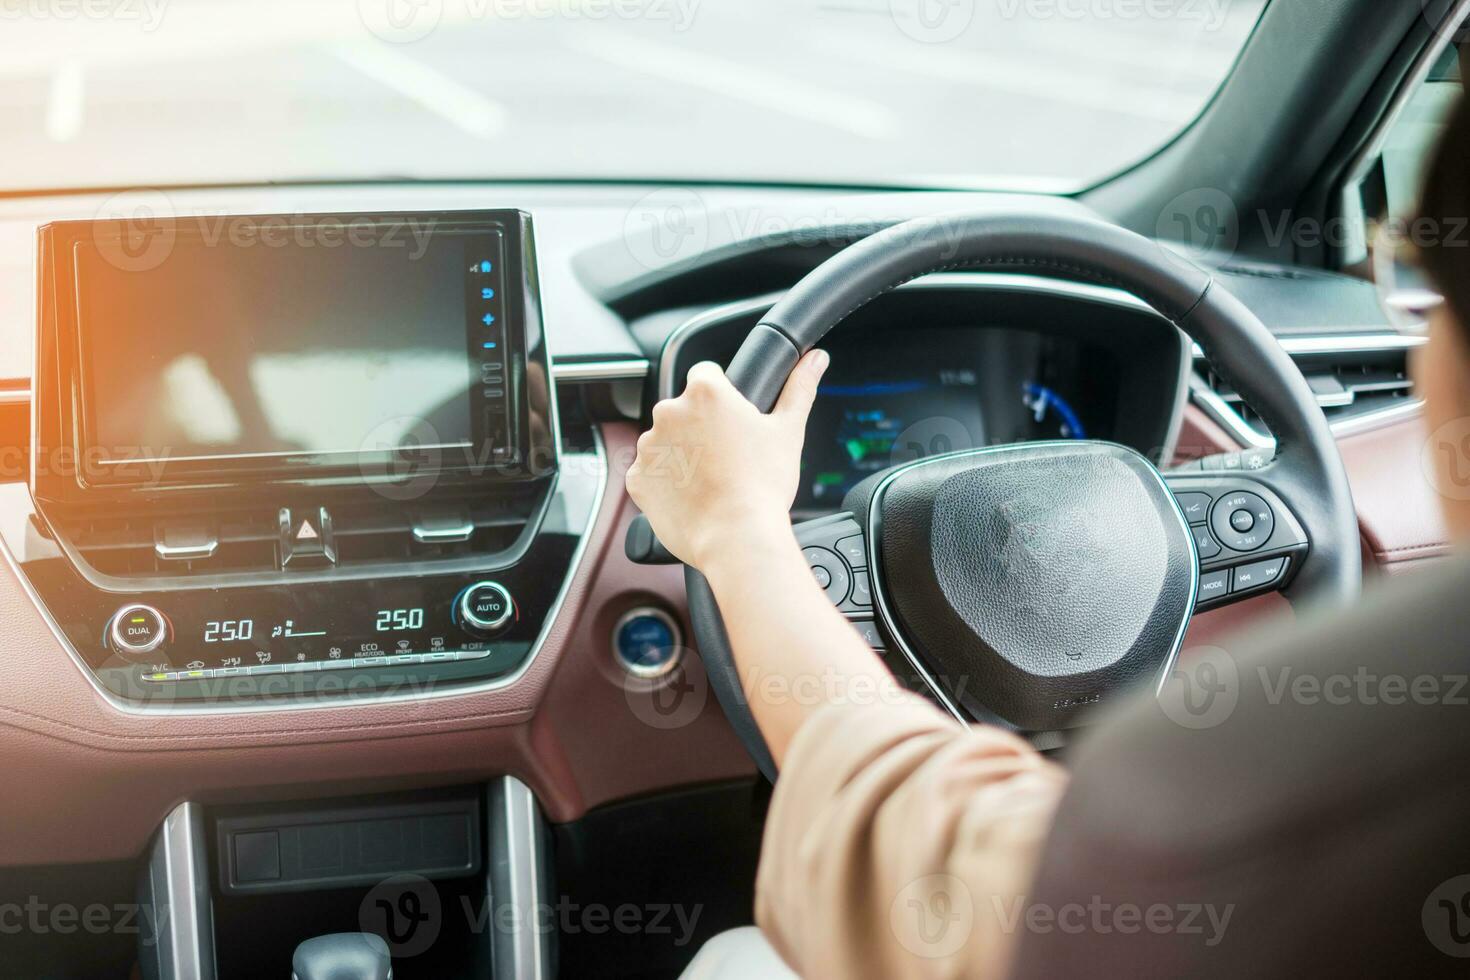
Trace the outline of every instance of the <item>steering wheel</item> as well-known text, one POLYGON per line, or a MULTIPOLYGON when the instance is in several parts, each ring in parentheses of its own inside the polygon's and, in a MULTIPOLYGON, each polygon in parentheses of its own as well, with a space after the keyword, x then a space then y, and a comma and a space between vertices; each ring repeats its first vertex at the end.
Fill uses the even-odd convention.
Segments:
MULTIPOLYGON (((856 242, 815 269, 786 294, 749 333, 726 373, 736 388, 762 411, 770 411, 798 359, 850 314, 885 292, 923 275, 954 269, 1018 272, 1118 287, 1141 298, 1200 345, 1216 372, 1238 390, 1276 436, 1276 454, 1247 457, 1247 468, 1162 472, 1135 450, 1098 441, 1027 443, 929 457, 874 474, 849 492, 841 514, 796 525, 795 535, 829 596, 865 634, 957 717, 1000 724, 1030 735, 1076 728, 1087 711, 1137 683, 1166 680, 1194 611, 1277 588, 1295 604, 1309 598, 1348 603, 1359 593, 1362 572, 1357 521, 1346 474, 1330 427, 1300 371, 1257 317, 1201 269, 1158 243, 1100 220, 1042 212, 991 211, 911 220, 856 242)), ((776 768, 748 707, 715 596, 698 570, 685 569, 694 636, 712 687, 726 714, 763 772, 774 780, 776 768)))

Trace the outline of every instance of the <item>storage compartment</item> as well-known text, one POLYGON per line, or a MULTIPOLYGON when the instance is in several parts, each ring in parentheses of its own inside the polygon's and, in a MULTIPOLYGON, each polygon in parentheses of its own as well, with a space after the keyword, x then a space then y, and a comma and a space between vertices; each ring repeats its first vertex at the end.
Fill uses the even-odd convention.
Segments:
POLYGON ((279 812, 216 818, 215 827, 220 890, 224 895, 263 894, 376 883, 396 874, 412 874, 429 880, 471 876, 480 870, 480 812, 478 799, 472 797, 440 801, 279 812))
POLYGON ((374 933, 388 942, 396 980, 453 976, 492 976, 493 937, 490 921, 488 859, 507 845, 490 843, 484 787, 476 787, 328 801, 210 808, 205 817, 215 956, 219 980, 291 975, 291 955, 302 941, 333 933, 374 933))

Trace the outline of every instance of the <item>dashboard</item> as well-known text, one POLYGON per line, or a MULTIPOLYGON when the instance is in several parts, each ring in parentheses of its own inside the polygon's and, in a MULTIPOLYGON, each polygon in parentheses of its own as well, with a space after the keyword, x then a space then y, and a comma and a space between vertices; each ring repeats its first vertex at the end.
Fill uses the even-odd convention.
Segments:
MULTIPOLYGON (((235 341, 265 369, 272 399, 298 397, 306 376, 326 409, 349 404, 378 413, 324 415, 320 430, 276 430, 269 399, 258 414, 220 411, 225 383, 208 384, 210 413, 188 412, 216 350, 175 351, 193 374, 151 360, 150 345, 102 335, 93 365, 135 365, 137 387, 121 375, 92 390, 124 407, 142 386, 189 382, 117 431, 74 417, 67 445, 168 441, 206 458, 280 451, 273 463, 186 460, 153 487, 104 478, 79 483, 67 452, 52 452, 75 388, 44 341, 62 332, 39 319, 35 241, 39 225, 98 214, 98 201, 85 195, 0 203, 0 312, 5 313, 5 353, 29 375, 0 386, 8 456, 0 486, 0 609, 11 648, 0 703, 0 756, 18 772, 44 773, 16 803, 0 864, 123 859, 138 852, 174 802, 376 791, 385 785, 446 786, 473 774, 517 772, 553 821, 567 821, 612 800, 751 773, 751 763, 711 697, 668 715, 671 678, 704 691, 698 658, 681 647, 690 632, 679 569, 628 563, 621 536, 636 513, 620 482, 654 401, 677 392, 690 365, 705 358, 725 363, 781 292, 829 253, 814 245, 721 239, 747 223, 715 221, 700 256, 670 255, 666 267, 626 236, 639 189, 476 185, 457 187, 228 188, 171 193, 180 215, 467 213, 490 201, 517 203, 535 217, 534 275, 478 284, 466 262, 441 280, 462 312, 486 286, 531 304, 507 322, 544 325, 507 364, 525 367, 520 390, 475 393, 434 375, 443 397, 419 398, 405 374, 312 375, 304 348, 346 344, 349 334, 235 329, 235 341), (546 467, 501 481, 425 464, 406 443, 343 468, 328 464, 391 414, 432 414, 451 451, 485 452, 477 415, 502 397, 527 460, 547 446, 546 467), (281 510, 320 536, 326 508, 336 562, 309 543, 285 568, 281 510), (117 654, 110 626, 141 647, 158 621, 132 622, 135 603, 165 613, 166 645, 142 657, 117 654), (346 391, 377 382, 396 386, 380 403, 346 391), (495 590, 466 591, 489 580, 511 594, 511 617, 495 590), (156 681, 142 675, 196 672, 213 676, 156 681), (626 636, 640 674, 619 656, 626 636), (41 371, 28 368, 39 337, 41 371)), ((825 338, 834 361, 812 417, 798 509, 805 517, 836 512, 849 487, 880 466, 953 448, 1080 436, 1118 441, 1161 463, 1246 446, 1198 425, 1190 351, 1180 334, 1143 305, 1115 291, 1014 276, 934 275, 879 298, 825 338)), ((1276 332, 1324 357, 1323 337, 1382 334, 1373 294, 1339 277, 1221 276, 1276 332)), ((1372 519, 1375 555, 1433 554, 1433 524, 1409 523, 1402 481, 1356 479, 1353 490, 1372 519)), ((837 195, 868 231, 896 218, 1011 202, 1003 195, 837 195)), ((823 213, 825 192, 719 188, 700 191, 708 209, 753 208, 773 220, 823 213)), ((437 365, 458 338, 470 379, 471 326, 442 324, 431 356, 393 333, 362 331, 362 341, 437 365)), ((1380 474, 1385 455, 1423 444, 1390 428, 1359 439, 1358 468, 1380 474)), ((1027 200, 1026 205, 1085 212, 1077 202, 1027 200)), ((112 285, 141 291, 145 275, 112 285)))

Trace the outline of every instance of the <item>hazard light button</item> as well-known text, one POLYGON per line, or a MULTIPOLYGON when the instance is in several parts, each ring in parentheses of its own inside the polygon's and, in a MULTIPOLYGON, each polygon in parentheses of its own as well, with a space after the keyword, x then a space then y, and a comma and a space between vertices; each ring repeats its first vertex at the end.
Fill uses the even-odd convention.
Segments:
POLYGON ((325 507, 305 511, 282 508, 279 513, 281 567, 286 568, 318 567, 336 564, 337 558, 332 519, 325 507))

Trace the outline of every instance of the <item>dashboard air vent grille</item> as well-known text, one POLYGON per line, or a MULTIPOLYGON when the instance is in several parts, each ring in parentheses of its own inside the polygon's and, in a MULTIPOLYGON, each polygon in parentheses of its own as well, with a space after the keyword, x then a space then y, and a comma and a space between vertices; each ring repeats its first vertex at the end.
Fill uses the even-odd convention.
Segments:
MULTIPOLYGON (((149 517, 98 517, 60 522, 58 528, 87 564, 101 574, 140 580, 216 574, 281 574, 280 517, 279 508, 218 511, 207 516, 149 517), (206 542, 195 548, 170 547, 177 539, 206 542)), ((370 504, 329 507, 338 567, 379 563, 428 562, 493 554, 512 547, 530 518, 526 507, 518 501, 502 504, 493 502, 431 508, 390 507, 370 504)))
MULTIPOLYGON (((1399 344, 1370 349, 1348 350, 1316 350, 1310 345, 1293 345, 1289 340, 1285 345, 1304 375, 1323 411, 1334 424, 1355 420, 1412 403, 1415 399, 1414 385, 1408 367, 1409 345, 1399 344)), ((1269 429, 1231 384, 1214 372, 1202 357, 1196 357, 1197 383, 1214 395, 1218 406, 1235 416, 1225 421, 1244 426, 1261 440, 1271 439, 1269 429)))

